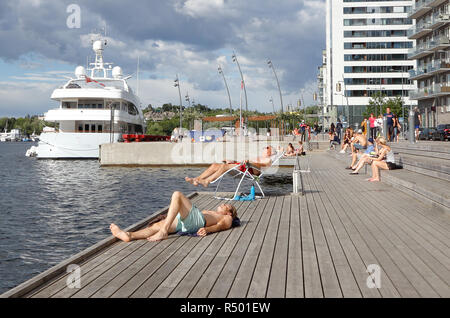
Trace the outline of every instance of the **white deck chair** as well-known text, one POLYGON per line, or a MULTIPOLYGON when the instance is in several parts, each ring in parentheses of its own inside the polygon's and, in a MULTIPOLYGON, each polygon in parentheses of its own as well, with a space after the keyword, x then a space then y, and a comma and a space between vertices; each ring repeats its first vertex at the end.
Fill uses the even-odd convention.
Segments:
POLYGON ((260 196, 256 196, 256 198, 264 198, 265 195, 261 187, 259 182, 261 177, 272 169, 269 169, 277 164, 280 158, 284 157, 284 152, 280 152, 272 156, 272 162, 270 166, 260 169, 244 162, 242 162, 234 167, 228 170, 215 180, 210 183, 211 184, 217 183, 214 197, 217 199, 226 200, 233 200, 239 193, 240 187, 244 180, 248 180, 256 184, 260 191, 262 195, 260 196), (228 175, 234 178, 240 178, 240 180, 232 198, 219 197, 217 194, 221 182, 223 178, 228 175), (252 171, 258 171, 261 173, 259 175, 255 175, 249 172, 252 171), (243 172, 240 168, 245 163, 245 169, 243 172))

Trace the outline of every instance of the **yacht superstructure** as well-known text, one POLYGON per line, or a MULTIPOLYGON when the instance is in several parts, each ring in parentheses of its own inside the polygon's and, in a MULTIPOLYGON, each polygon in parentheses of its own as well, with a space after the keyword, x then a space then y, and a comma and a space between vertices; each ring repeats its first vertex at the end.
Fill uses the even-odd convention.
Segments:
POLYGON ((139 100, 126 81, 132 76, 124 77, 119 66, 112 67, 112 63, 103 63, 103 52, 106 45, 106 40, 95 40, 93 44, 93 49, 96 55, 95 62, 90 64, 91 68, 86 69, 82 66, 78 66, 75 71, 75 78, 71 79, 63 86, 54 90, 50 98, 60 103, 59 108, 49 110, 45 115, 45 121, 55 123, 56 128, 44 130, 41 134, 39 144, 34 150, 36 158, 99 158, 99 145, 120 141, 122 134, 144 134, 144 118, 139 106, 139 100))

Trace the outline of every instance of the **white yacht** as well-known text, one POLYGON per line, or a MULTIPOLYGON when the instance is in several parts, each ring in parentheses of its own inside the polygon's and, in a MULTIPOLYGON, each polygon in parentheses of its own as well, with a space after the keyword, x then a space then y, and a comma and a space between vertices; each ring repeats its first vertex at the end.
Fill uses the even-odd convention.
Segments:
POLYGON ((103 63, 103 52, 106 45, 106 40, 95 40, 93 44, 93 49, 96 55, 95 63, 90 63, 91 68, 86 69, 82 66, 78 66, 75 71, 75 78, 70 80, 63 86, 54 90, 50 98, 59 102, 59 107, 48 111, 45 115, 45 122, 55 123, 55 129, 46 129, 40 134, 38 146, 28 151, 27 155, 43 158, 61 159, 68 158, 99 158, 99 145, 107 143, 120 142, 122 134, 144 134, 144 118, 139 106, 139 100, 126 81, 132 76, 124 77, 121 68, 117 66, 113 68, 111 63, 103 63))

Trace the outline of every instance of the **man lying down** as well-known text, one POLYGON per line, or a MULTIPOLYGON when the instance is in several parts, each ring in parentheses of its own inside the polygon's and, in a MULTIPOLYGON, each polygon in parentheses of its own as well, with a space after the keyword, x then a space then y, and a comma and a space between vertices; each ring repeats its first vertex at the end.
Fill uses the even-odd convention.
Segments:
POLYGON ((236 208, 230 204, 221 204, 216 211, 207 211, 209 210, 200 211, 196 206, 192 204, 190 200, 179 191, 174 191, 166 218, 143 229, 136 232, 126 232, 122 230, 115 224, 110 225, 111 233, 117 238, 125 242, 129 242, 133 240, 146 239, 153 242, 167 239, 169 234, 180 232, 185 233, 195 233, 199 236, 203 237, 210 233, 222 231, 230 229, 235 221, 239 221, 236 208))

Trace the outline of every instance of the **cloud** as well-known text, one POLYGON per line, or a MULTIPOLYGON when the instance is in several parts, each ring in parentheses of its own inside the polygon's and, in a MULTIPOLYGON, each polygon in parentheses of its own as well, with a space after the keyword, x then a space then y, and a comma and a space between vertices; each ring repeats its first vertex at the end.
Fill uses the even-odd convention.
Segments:
MULTIPOLYGON (((148 84, 170 94, 173 80, 178 73, 185 88, 198 94, 198 100, 211 106, 219 106, 224 93, 223 81, 217 72, 217 65, 222 65, 235 101, 239 99, 240 76, 236 66, 231 59, 232 51, 236 52, 244 74, 249 95, 249 103, 253 105, 265 105, 261 108, 270 111, 272 106, 267 102, 271 95, 277 96, 277 87, 272 72, 265 63, 269 57, 275 66, 286 100, 299 98, 301 88, 310 86, 315 80, 317 68, 321 62, 321 51, 325 44, 325 0, 282 0, 277 2, 270 0, 191 0, 135 1, 129 4, 114 1, 105 6, 103 2, 83 0, 78 1, 81 11, 81 29, 68 29, 66 23, 68 2, 50 1, 22 1, 5 0, 0 2, 0 42, 9 44, 0 47, 0 58, 11 63, 22 60, 24 56, 40 56, 47 60, 61 62, 73 66, 86 64, 86 57, 95 57, 90 47, 90 37, 93 30, 107 26, 108 45, 105 51, 105 61, 120 65, 126 74, 135 74, 139 56, 142 80, 149 80, 148 84), (169 85, 167 91, 162 89, 162 85, 169 85)), ((21 66, 25 69, 39 70, 39 59, 29 59, 21 66)), ((17 74, 12 80, 31 81, 31 76, 17 74)), ((142 83, 142 91, 151 92, 153 88, 142 83)), ((33 78, 38 82, 43 82, 48 75, 33 78)), ((145 104, 145 98, 151 99, 150 92, 141 98, 145 104)), ((4 103, 0 102, 1 113, 4 103)))

